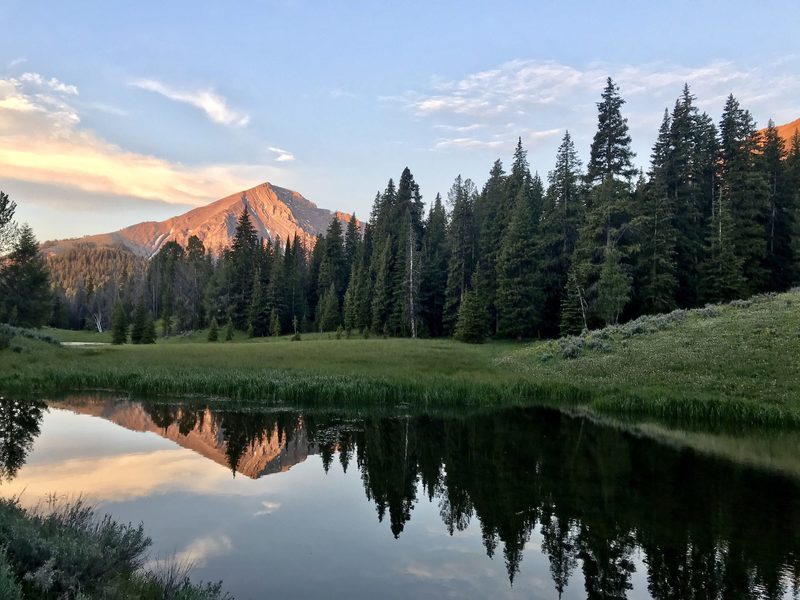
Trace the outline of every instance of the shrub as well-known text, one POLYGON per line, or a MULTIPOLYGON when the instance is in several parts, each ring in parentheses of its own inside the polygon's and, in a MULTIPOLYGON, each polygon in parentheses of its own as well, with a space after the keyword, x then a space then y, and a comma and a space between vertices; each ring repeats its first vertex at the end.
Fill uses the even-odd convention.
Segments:
POLYGON ((13 336, 10 332, 0 329, 0 350, 3 350, 9 348, 13 336))

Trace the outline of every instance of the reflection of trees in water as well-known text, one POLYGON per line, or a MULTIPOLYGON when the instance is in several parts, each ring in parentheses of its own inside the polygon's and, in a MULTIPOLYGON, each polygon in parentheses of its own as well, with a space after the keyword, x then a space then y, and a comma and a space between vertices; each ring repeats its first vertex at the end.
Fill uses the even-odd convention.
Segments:
MULTIPOLYGON (((410 519, 419 492, 438 503, 441 519, 450 534, 478 524, 488 556, 502 552, 511 582, 520 569, 524 546, 538 530, 559 597, 580 568, 588 598, 624 598, 631 588, 637 552, 646 564, 649 594, 657 598, 782 597, 787 591, 787 579, 797 580, 800 551, 800 493, 795 482, 664 446, 584 420, 549 411, 513 409, 494 414, 459 417, 368 417, 354 422, 335 414, 261 413, 225 411, 210 413, 223 434, 232 470, 246 449, 276 433, 282 445, 302 426, 319 452, 326 472, 337 458, 345 471, 355 461, 367 496, 375 505, 380 522, 387 518, 392 535, 399 536, 410 519)), ((201 423, 206 412, 147 408, 159 425, 201 423)))
POLYGON ((45 406, 42 402, 16 400, 0 398, 0 482, 5 479, 13 479, 24 463, 36 437, 40 432, 40 424, 45 406))

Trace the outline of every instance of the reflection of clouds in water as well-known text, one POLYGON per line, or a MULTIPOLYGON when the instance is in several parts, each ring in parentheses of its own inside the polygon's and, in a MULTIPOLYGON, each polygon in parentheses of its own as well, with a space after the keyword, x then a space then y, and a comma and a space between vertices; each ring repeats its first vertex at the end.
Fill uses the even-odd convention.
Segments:
POLYGON ((119 501, 145 497, 155 493, 175 490, 214 495, 245 495, 263 493, 255 481, 242 479, 232 482, 230 471, 186 450, 175 449, 141 453, 133 453, 102 458, 76 458, 23 467, 16 479, 3 487, 3 496, 20 495, 24 490, 23 501, 26 505, 36 504, 43 496, 55 493, 59 495, 80 495, 92 501, 119 501))
POLYGON ((254 513, 254 516, 270 515, 276 511, 281 507, 281 502, 266 501, 262 501, 261 505, 262 507, 261 509, 254 513))
POLYGON ((231 539, 225 535, 217 537, 208 536, 197 538, 191 541, 184 550, 176 554, 175 560, 179 563, 190 564, 196 567, 204 566, 207 559, 223 555, 230 553, 233 547, 231 539))
POLYGON ((208 559, 229 554, 233 548, 233 543, 228 535, 219 535, 218 537, 208 536, 199 537, 191 540, 184 549, 178 552, 173 556, 163 560, 159 559, 152 559, 143 565, 143 569, 157 572, 167 570, 172 566, 191 569, 205 566, 208 559))

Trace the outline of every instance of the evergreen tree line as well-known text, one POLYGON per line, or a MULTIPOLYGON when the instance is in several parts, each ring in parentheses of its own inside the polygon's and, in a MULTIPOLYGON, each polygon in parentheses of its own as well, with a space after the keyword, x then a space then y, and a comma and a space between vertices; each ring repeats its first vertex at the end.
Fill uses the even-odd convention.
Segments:
POLYGON ((508 171, 498 159, 480 191, 471 180, 457 177, 444 201, 438 194, 425 211, 419 186, 408 168, 376 196, 368 222, 361 228, 354 216, 345 228, 336 218, 309 252, 296 240, 260 241, 246 209, 240 214, 232 246, 215 262, 195 237, 185 249, 171 241, 151 263, 147 275, 150 309, 164 320, 164 332, 205 327, 214 319, 255 336, 305 331, 338 331, 342 334, 424 337, 449 336, 476 343, 490 336, 520 339, 573 333, 649 313, 665 312, 790 287, 800 274, 800 133, 786 146, 772 123, 760 133, 750 114, 730 95, 718 125, 698 109, 688 85, 664 116, 646 174, 636 169, 619 89, 609 78, 598 104, 598 124, 585 170, 569 132, 565 133, 545 182, 530 166, 520 139, 508 171))
POLYGON ((253 228, 246 201, 231 246, 216 258, 193 236, 185 247, 171 241, 142 269, 122 263, 122 269, 98 287, 81 282, 69 299, 60 285, 51 300, 50 319, 54 325, 108 327, 116 303, 127 321, 138 311, 161 323, 161 335, 224 325, 228 340, 235 328, 255 337, 312 331, 338 331, 340 335, 433 337, 450 336, 476 343, 488 337, 523 338, 569 334, 649 313, 665 312, 790 287, 800 277, 800 133, 786 146, 772 122, 760 133, 750 114, 730 95, 718 124, 699 110, 688 85, 664 116, 646 174, 636 169, 620 91, 609 78, 598 106, 597 126, 585 170, 569 132, 565 132, 546 182, 531 168, 520 139, 508 171, 497 159, 480 191, 470 179, 456 178, 444 201, 438 194, 425 211, 419 187, 408 167, 376 195, 369 219, 362 227, 354 217, 345 225, 336 217, 310 250, 295 239, 261 240, 253 228))

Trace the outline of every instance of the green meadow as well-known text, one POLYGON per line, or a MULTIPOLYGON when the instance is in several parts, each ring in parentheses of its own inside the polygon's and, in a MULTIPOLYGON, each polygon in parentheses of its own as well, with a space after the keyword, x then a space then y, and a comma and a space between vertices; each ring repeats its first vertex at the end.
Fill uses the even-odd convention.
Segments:
MULTIPOLYGON (((501 342, 473 345, 447 340, 424 340, 311 334, 293 342, 290 337, 248 339, 241 333, 231 342, 206 342, 206 332, 160 339, 156 345, 60 346, 17 335, 0 356, 0 387, 6 394, 49 395, 72 391, 103 390, 146 396, 199 396, 263 403, 302 404, 392 404, 458 406, 545 404, 576 408, 617 416, 650 416, 689 422, 743 423, 785 427, 800 426, 800 289, 781 294, 758 296, 750 300, 640 318, 632 322, 558 340, 523 343, 501 342)), ((43 329, 39 333, 67 342, 108 342, 107 334, 43 329)))

